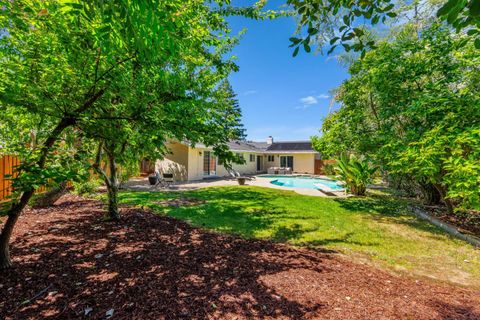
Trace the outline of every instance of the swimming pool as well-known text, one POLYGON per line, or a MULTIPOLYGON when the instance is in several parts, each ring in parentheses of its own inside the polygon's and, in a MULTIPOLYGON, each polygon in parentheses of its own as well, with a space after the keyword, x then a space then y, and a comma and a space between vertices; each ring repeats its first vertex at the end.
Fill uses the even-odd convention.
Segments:
POLYGON ((334 191, 340 191, 345 189, 341 186, 339 186, 335 180, 331 180, 319 178, 315 178, 306 176, 261 176, 267 178, 274 178, 270 183, 280 186, 292 188, 296 188, 313 189, 317 190, 319 188, 316 184, 320 185, 320 187, 325 187, 330 189, 334 191))

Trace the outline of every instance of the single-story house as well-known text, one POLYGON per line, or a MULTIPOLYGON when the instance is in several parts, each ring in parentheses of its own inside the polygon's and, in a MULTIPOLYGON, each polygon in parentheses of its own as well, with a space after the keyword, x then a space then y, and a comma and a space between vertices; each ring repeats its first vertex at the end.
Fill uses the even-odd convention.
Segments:
MULTIPOLYGON (((292 173, 315 174, 315 161, 320 159, 320 154, 314 150, 310 141, 292 141, 274 142, 273 138, 269 137, 266 142, 240 141, 230 141, 229 146, 231 151, 244 158, 245 164, 233 164, 232 168, 236 171, 242 174, 253 174, 266 173, 269 167, 289 167, 292 173)), ((207 178, 228 176, 229 174, 226 169, 213 153, 212 149, 202 144, 198 144, 193 147, 187 143, 171 141, 167 146, 170 151, 163 160, 157 160, 155 167, 156 170, 163 173, 173 173, 176 181, 190 181, 199 180, 207 178)))

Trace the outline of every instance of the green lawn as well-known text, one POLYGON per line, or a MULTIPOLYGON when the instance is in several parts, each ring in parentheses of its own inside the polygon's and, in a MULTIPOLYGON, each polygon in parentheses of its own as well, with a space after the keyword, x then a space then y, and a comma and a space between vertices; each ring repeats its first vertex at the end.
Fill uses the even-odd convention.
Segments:
POLYGON ((185 220, 194 225, 223 232, 240 234, 245 237, 266 238, 303 246, 320 246, 340 252, 357 260, 367 261, 381 266, 403 271, 414 276, 426 276, 470 286, 480 287, 480 251, 462 241, 449 237, 441 230, 408 214, 405 202, 386 196, 377 195, 366 198, 337 199, 303 196, 293 192, 265 188, 244 186, 209 188, 185 192, 124 192, 119 196, 122 203, 148 207, 159 213, 185 220), (165 206, 165 201, 180 197, 188 197, 206 200, 205 204, 187 207, 177 207, 165 206))

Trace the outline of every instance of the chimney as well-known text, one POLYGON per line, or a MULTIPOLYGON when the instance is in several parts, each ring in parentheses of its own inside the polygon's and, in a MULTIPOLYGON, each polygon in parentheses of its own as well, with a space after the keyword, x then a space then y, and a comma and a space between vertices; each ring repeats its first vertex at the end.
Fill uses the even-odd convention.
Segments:
POLYGON ((270 135, 267 139, 267 144, 269 145, 273 144, 273 137, 271 136, 270 135))

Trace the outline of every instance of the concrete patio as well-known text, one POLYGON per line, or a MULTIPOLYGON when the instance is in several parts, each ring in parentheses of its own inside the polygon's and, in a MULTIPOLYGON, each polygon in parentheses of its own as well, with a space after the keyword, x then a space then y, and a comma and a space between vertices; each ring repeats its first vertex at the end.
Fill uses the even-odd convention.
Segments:
MULTIPOLYGON (((237 180, 232 178, 224 178, 206 179, 197 181, 185 182, 177 182, 171 185, 167 188, 163 188, 161 187, 155 188, 149 184, 147 177, 137 177, 131 179, 125 186, 126 189, 142 191, 162 191, 166 190, 171 191, 184 191, 210 187, 233 186, 238 186, 237 180)), ((273 179, 260 176, 253 176, 254 180, 246 180, 245 185, 271 188, 292 191, 304 195, 322 197, 345 197, 345 193, 342 191, 325 193, 319 190, 298 188, 292 188, 275 185, 269 182, 273 179)))

